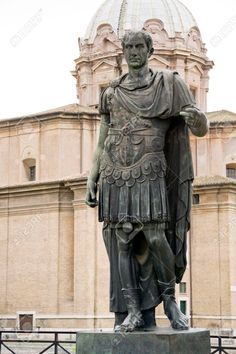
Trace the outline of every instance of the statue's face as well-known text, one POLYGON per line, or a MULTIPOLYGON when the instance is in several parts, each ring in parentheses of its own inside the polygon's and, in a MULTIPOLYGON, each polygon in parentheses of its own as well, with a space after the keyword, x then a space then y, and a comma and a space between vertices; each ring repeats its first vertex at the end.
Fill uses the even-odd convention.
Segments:
POLYGON ((137 35, 130 36, 128 40, 125 42, 124 49, 124 55, 126 60, 129 67, 136 68, 138 69, 143 67, 147 62, 150 54, 146 43, 143 37, 143 36, 137 34, 137 35))

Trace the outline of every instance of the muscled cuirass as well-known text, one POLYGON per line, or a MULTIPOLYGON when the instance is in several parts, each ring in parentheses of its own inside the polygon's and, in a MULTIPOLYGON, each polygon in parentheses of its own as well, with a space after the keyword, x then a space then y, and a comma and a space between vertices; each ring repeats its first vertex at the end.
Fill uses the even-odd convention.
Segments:
POLYGON ((107 102, 108 100, 108 106, 110 113, 110 127, 106 143, 105 149, 115 163, 118 163, 122 166, 129 166, 138 161, 145 153, 159 152, 163 150, 166 131, 169 126, 169 121, 158 119, 142 118, 140 112, 136 114, 127 111, 120 103, 117 99, 114 88, 109 88, 107 102))
POLYGON ((109 87, 106 98, 109 111, 109 128, 100 162, 100 195, 103 201, 101 207, 100 220, 115 221, 120 221, 122 218, 126 220, 133 221, 137 219, 143 222, 153 220, 167 220, 167 208, 165 194, 164 178, 166 170, 166 163, 163 151, 166 132, 169 126, 169 120, 163 120, 156 118, 142 118, 139 113, 135 114, 128 111, 120 104, 116 97, 115 90, 109 87), (158 202, 153 203, 153 194, 160 195, 158 202), (143 210, 136 210, 143 200, 143 210), (113 203, 106 211, 107 203, 113 203), (155 210, 150 210, 154 206, 155 210))
POLYGON ((124 176, 124 180, 128 180, 131 176, 135 179, 142 175, 146 176, 152 173, 152 178, 154 178, 154 174, 160 173, 165 171, 165 162, 163 150, 166 132, 169 126, 169 121, 165 120, 145 118, 140 117, 139 113, 135 115, 134 113, 129 112, 121 106, 117 99, 113 89, 109 87, 108 100, 108 105, 110 112, 110 121, 108 135, 106 139, 100 167, 102 172, 105 168, 104 177, 109 177, 114 170, 113 176, 115 180, 119 176, 124 176))

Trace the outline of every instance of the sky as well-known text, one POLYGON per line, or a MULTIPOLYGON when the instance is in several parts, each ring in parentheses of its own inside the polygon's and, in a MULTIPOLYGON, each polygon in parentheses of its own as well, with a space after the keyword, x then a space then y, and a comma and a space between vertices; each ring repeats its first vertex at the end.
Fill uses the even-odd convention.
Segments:
MULTIPOLYGON (((0 43, 1 47, 0 64, 0 119, 24 116, 72 103, 78 102, 76 95, 76 83, 70 72, 75 68, 74 60, 79 57, 78 37, 83 37, 90 20, 95 12, 104 1, 98 0, 0 0, 0 43)), ((236 54, 236 0, 215 1, 211 0, 181 0, 193 14, 201 31, 202 38, 208 48, 208 57, 216 63, 210 74, 210 88, 208 96, 208 111, 225 109, 236 112, 236 76, 235 72, 236 54)))

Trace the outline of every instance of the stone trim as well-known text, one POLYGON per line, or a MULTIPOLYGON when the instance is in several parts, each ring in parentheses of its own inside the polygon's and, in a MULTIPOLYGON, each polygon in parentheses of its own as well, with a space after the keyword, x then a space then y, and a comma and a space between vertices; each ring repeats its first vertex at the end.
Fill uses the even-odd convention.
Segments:
POLYGON ((83 176, 79 177, 71 178, 55 181, 33 182, 16 185, 8 186, 4 186, 0 187, 0 198, 2 194, 3 195, 7 195, 11 193, 13 194, 18 193, 27 193, 27 194, 35 192, 38 193, 38 191, 43 191, 47 192, 49 190, 53 190, 58 191, 62 189, 63 188, 66 190, 67 187, 80 186, 85 186, 87 181, 87 177, 86 176, 83 176))
POLYGON ((77 189, 84 189, 86 186, 87 180, 86 176, 77 178, 60 181, 51 181, 39 183, 30 183, 5 187, 0 187, 0 198, 4 203, 0 208, 0 214, 2 217, 12 215, 22 215, 32 213, 37 214, 41 214, 60 210, 62 212, 71 210, 76 205, 80 205, 84 204, 84 200, 79 200, 74 196, 70 197, 70 193, 77 189), (55 195, 55 200, 49 201, 36 200, 34 204, 30 199, 26 206, 25 202, 15 205, 11 205, 11 200, 18 198, 19 202, 21 198, 30 198, 34 196, 40 196, 47 195, 55 195))
POLYGON ((191 318, 194 319, 201 319, 218 320, 236 320, 236 316, 221 316, 207 315, 209 316, 205 315, 192 315, 191 318))
POLYGON ((85 115, 91 116, 96 116, 98 115, 98 111, 93 108, 84 106, 77 104, 70 104, 65 106, 46 111, 33 114, 19 117, 16 117, 5 119, 0 120, 0 127, 5 125, 6 126, 14 125, 17 123, 19 123, 24 120, 31 120, 35 121, 35 118, 39 123, 39 121, 44 120, 48 120, 58 118, 78 118, 78 116, 85 115))
MULTIPOLYGON (((36 320, 49 319, 62 319, 60 320, 69 319, 77 319, 81 320, 85 319, 85 320, 89 319, 93 320, 94 319, 114 319, 114 315, 103 315, 99 316, 89 315, 63 315, 39 314, 35 313, 35 318, 36 320)), ((202 315, 190 315, 190 318, 195 319, 226 320, 236 320, 236 316, 230 316, 202 315)), ((0 320, 5 320, 7 319, 12 320, 16 320, 17 318, 17 314, 13 314, 15 315, 0 315, 0 320)), ((158 315, 154 317, 157 319, 166 319, 166 316, 162 315, 158 315)), ((24 311, 19 312, 22 313, 33 313, 33 310, 32 312, 28 311, 24 312, 24 311)))
POLYGON ((211 190, 218 189, 223 190, 232 189, 232 191, 236 191, 236 180, 224 177, 220 177, 220 179, 217 179, 218 176, 215 177, 205 177, 197 179, 195 181, 193 185, 194 189, 194 191, 199 189, 200 190, 206 189, 211 190))

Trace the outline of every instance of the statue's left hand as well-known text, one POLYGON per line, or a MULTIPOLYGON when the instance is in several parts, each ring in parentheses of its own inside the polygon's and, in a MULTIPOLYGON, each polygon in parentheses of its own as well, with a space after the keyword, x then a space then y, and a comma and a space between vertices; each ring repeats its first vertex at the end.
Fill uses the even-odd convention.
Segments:
POLYGON ((199 128, 201 125, 205 116, 202 113, 202 112, 197 109, 193 107, 188 107, 190 108, 185 108, 184 110, 180 112, 180 117, 181 115, 184 119, 187 125, 191 128, 199 128))

